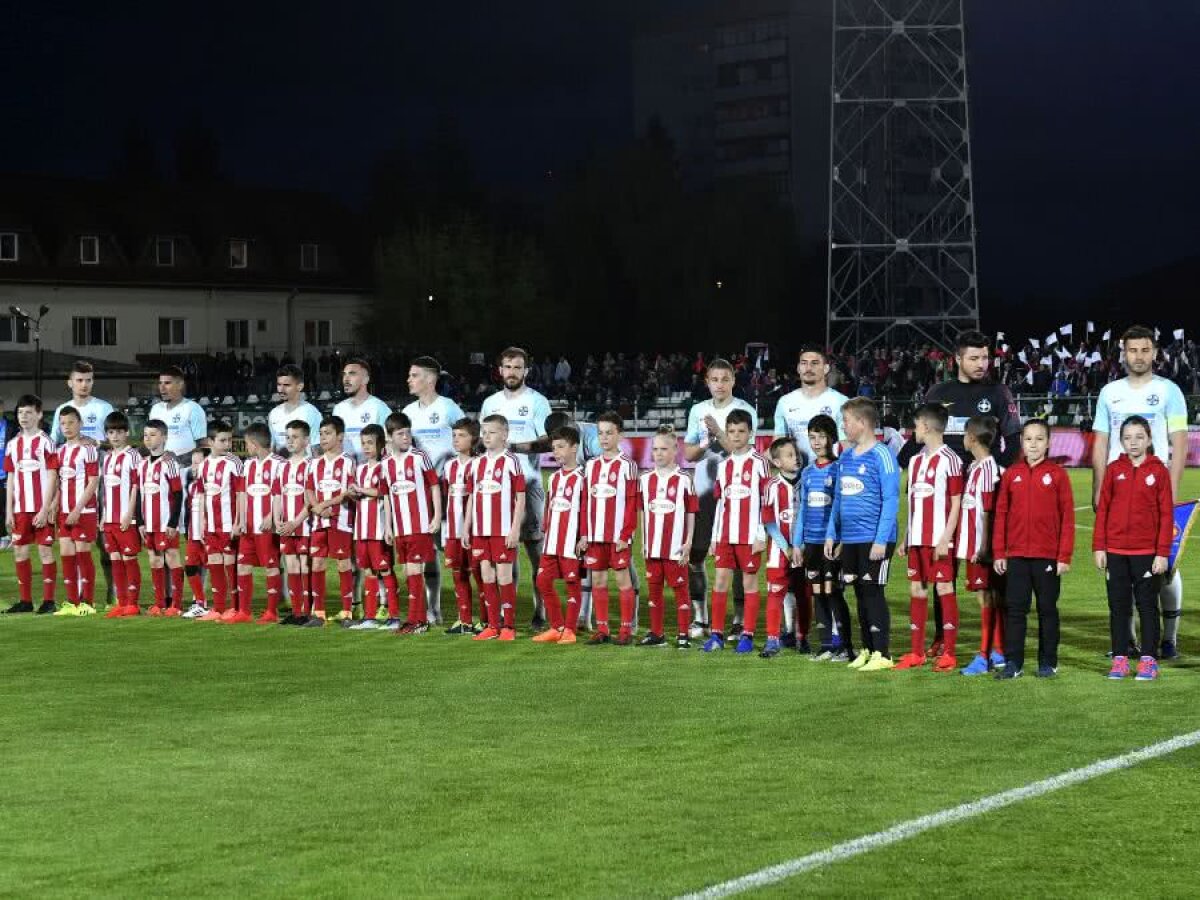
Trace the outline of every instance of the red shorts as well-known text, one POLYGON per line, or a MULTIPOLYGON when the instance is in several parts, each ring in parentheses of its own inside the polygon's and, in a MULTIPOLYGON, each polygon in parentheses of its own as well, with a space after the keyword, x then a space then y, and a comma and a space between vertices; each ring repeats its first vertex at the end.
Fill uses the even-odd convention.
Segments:
POLYGON ((89 543, 95 543, 99 534, 98 514, 94 513, 82 513, 74 525, 67 524, 67 516, 61 513, 58 517, 58 535, 60 539, 69 539, 76 542, 89 543))
POLYGON ((966 565, 965 586, 966 590, 979 591, 987 590, 991 584, 993 571, 990 565, 968 561, 966 565))
POLYGON ((739 544, 717 543, 715 551, 715 566, 719 569, 734 569, 739 570, 746 574, 754 574, 758 572, 761 566, 762 551, 755 553, 751 544, 739 544))
POLYGON ((539 564, 538 577, 547 577, 554 580, 562 580, 570 584, 578 582, 580 577, 580 567, 578 559, 562 556, 542 555, 539 564))
POLYGON ((957 569, 956 560, 952 555, 938 560, 934 560, 934 548, 922 546, 908 548, 908 577, 911 582, 923 584, 935 583, 954 583, 957 569))
POLYGON ((207 556, 204 543, 200 541, 193 540, 189 538, 186 542, 185 557, 185 566, 192 567, 197 567, 204 566, 207 562, 207 556))
POLYGON ((147 549, 157 554, 161 554, 171 549, 178 549, 178 536, 173 542, 165 532, 146 532, 145 539, 147 549))
POLYGON ((785 590, 790 590, 794 573, 798 571, 793 568, 776 568, 768 567, 766 571, 766 577, 769 588, 779 585, 785 590))
POLYGON ((685 589, 689 586, 689 570, 686 562, 663 559, 646 559, 646 578, 648 583, 662 583, 676 590, 685 589))
POLYGON ((352 552, 353 538, 352 533, 331 528, 318 530, 313 532, 310 539, 310 551, 312 556, 316 558, 331 558, 337 560, 352 559, 352 552))
POLYGON ((377 540, 359 540, 355 545, 356 562, 359 568, 375 572, 386 572, 392 568, 393 554, 393 548, 383 541, 377 540))
POLYGON ((204 537, 205 552, 208 556, 219 555, 235 555, 235 549, 233 537, 230 533, 220 532, 212 533, 207 531, 204 537))
POLYGON ((11 533, 12 545, 21 546, 36 544, 46 546, 52 546, 54 539, 54 529, 51 522, 40 528, 34 528, 33 521, 35 517, 35 513, 14 513, 14 526, 11 533))
POLYGON ((131 525, 128 529, 122 530, 119 525, 105 524, 104 529, 104 539, 105 549, 110 555, 117 554, 127 557, 137 556, 141 549, 141 541, 139 531, 131 525))
POLYGON ((395 557, 398 564, 412 563, 421 564, 437 560, 437 554, 431 534, 421 534, 394 538, 395 557))
POLYGON ((280 537, 280 551, 283 556, 308 556, 310 549, 310 537, 306 535, 301 535, 294 534, 280 537))
POLYGON ((470 551, 463 547, 460 539, 448 539, 445 545, 444 554, 444 563, 447 568, 462 572, 469 571, 473 566, 470 551))
POLYGON ((246 534, 239 537, 238 542, 238 564, 254 567, 260 567, 272 569, 279 567, 279 546, 277 536, 271 533, 260 533, 246 534))
POLYGON ((505 546, 505 538, 501 536, 491 537, 485 537, 473 536, 470 547, 472 560, 475 565, 487 561, 495 565, 513 563, 516 556, 516 548, 511 549, 505 546))
POLYGON ((624 570, 629 568, 631 559, 631 546, 627 545, 624 550, 617 551, 615 543, 604 542, 588 544, 583 565, 590 571, 624 570))

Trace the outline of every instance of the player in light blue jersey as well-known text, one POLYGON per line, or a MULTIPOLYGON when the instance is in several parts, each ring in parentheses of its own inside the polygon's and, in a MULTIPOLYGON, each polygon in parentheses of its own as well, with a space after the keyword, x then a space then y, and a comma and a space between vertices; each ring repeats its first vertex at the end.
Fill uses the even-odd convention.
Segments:
POLYGON ((50 435, 56 446, 63 443, 64 438, 59 425, 60 415, 63 408, 69 406, 73 407, 79 412, 81 422, 80 435, 100 445, 106 440, 104 425, 105 419, 114 409, 111 403, 92 395, 94 383, 94 369, 91 363, 84 360, 78 360, 73 364, 67 383, 72 395, 70 400, 58 406, 53 415, 50 435))
MULTIPOLYGON (((437 383, 442 370, 439 362, 431 356, 421 356, 411 362, 407 378, 408 389, 417 398, 403 408, 411 423, 411 432, 415 446, 428 456, 440 479, 447 461, 455 455, 452 442, 453 424, 465 417, 458 403, 437 393, 437 383)), ((427 597, 426 609, 428 621, 432 624, 442 624, 441 595, 441 572, 440 559, 436 557, 425 564, 424 575, 427 597)), ((442 545, 441 528, 433 537, 440 551, 442 545)))
MULTIPOLYGON (((501 415, 508 421, 509 448, 519 459, 526 482, 526 504, 521 536, 535 577, 539 567, 542 545, 545 492, 540 469, 540 454, 551 449, 545 423, 550 413, 549 402, 545 396, 525 384, 529 358, 526 351, 518 347, 508 347, 500 355, 500 372, 504 387, 485 399, 480 410, 480 421, 491 415, 501 415)), ((534 590, 534 611, 531 628, 539 632, 547 627, 544 608, 538 591, 534 590)), ((514 580, 520 577, 514 570, 514 580)))
POLYGON ((267 416, 273 450, 287 458, 287 425, 296 420, 304 421, 310 428, 310 448, 318 445, 320 424, 323 417, 318 408, 304 398, 305 382, 302 368, 294 364, 285 364, 278 369, 276 375, 276 391, 282 398, 282 402, 273 408, 267 416))
MULTIPOLYGON (((713 492, 719 463, 730 455, 724 430, 727 417, 734 409, 742 409, 749 413, 754 426, 751 431, 752 444, 759 422, 756 410, 747 402, 733 396, 735 377, 733 366, 727 360, 716 358, 709 364, 706 374, 706 383, 711 395, 710 399, 693 405, 690 410, 684 440, 684 458, 695 464, 693 480, 699 504, 689 562, 689 592, 693 603, 695 619, 689 634, 694 639, 703 636, 708 624, 708 590, 706 561, 712 537, 713 522, 716 510, 716 499, 713 492)), ((735 637, 741 633, 743 595, 741 580, 734 578, 733 585, 735 611, 733 624, 728 635, 735 637)))
POLYGON ((850 666, 860 671, 880 671, 895 668, 890 653, 890 616, 884 591, 890 559, 896 542, 899 504, 899 466, 894 454, 876 439, 875 430, 879 423, 878 408, 869 400, 858 396, 843 406, 844 427, 851 446, 840 458, 832 512, 826 532, 825 553, 829 559, 841 558, 843 581, 855 587, 863 647, 850 666))
MULTIPOLYGON (((1167 463, 1171 478, 1172 496, 1178 500, 1182 475, 1187 465, 1188 439, 1187 407, 1183 394, 1176 384, 1152 373, 1157 351, 1154 330, 1143 326, 1132 326, 1121 336, 1126 377, 1105 385, 1100 392, 1093 424, 1095 440, 1093 447, 1093 509, 1097 506, 1106 467, 1122 453, 1120 434, 1123 423, 1130 415, 1138 415, 1149 421, 1153 452, 1167 463)), ((1157 653, 1160 659, 1175 659, 1178 655, 1177 644, 1182 602, 1182 582, 1177 569, 1164 577, 1159 597, 1163 620, 1162 643, 1157 653)), ((1155 652, 1153 648, 1146 648, 1147 653, 1155 652)))
POLYGON ((808 441, 809 423, 815 416, 824 415, 832 418, 836 425, 839 439, 843 437, 841 410, 848 398, 843 394, 828 387, 829 362, 824 350, 816 347, 808 347, 801 351, 797 367, 801 387, 779 398, 774 419, 774 433, 776 437, 790 436, 795 440, 805 463, 812 462, 813 452, 808 441))
POLYGON ((839 437, 838 426, 831 416, 819 414, 808 421, 806 435, 812 454, 812 462, 802 470, 797 497, 796 526, 793 531, 793 561, 803 567, 807 583, 811 586, 815 615, 821 635, 820 646, 812 659, 819 661, 848 661, 853 650, 849 611, 841 583, 838 561, 826 557, 824 547, 840 472, 836 452, 839 437))
POLYGON ((182 461, 187 461, 189 453, 197 446, 208 446, 208 427, 207 414, 199 404, 185 396, 186 380, 182 370, 174 366, 168 366, 160 372, 158 383, 160 400, 151 407, 149 418, 164 422, 168 428, 166 450, 182 461))
POLYGON ((370 393, 371 367, 365 359, 351 358, 344 364, 342 376, 344 399, 334 406, 331 414, 341 419, 344 425, 344 451, 359 463, 364 462, 366 458, 362 451, 361 436, 362 429, 371 424, 383 427, 391 411, 384 402, 370 393))

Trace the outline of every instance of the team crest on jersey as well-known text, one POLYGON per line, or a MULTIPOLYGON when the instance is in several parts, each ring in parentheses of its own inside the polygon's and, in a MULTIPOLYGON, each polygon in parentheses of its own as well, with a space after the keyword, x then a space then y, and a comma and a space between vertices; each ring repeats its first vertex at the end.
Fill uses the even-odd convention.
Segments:
POLYGON ((866 473, 866 468, 865 464, 859 466, 858 472, 860 475, 866 473))
POLYGON ((993 406, 987 398, 982 398, 977 404, 977 409, 979 413, 986 414, 990 412, 993 406))
POLYGON ((178 424, 180 420, 180 413, 175 413, 172 417, 171 423, 178 424))
POLYGON ((667 488, 667 495, 669 499, 674 499, 676 495, 676 488, 673 486, 667 488))
POLYGON ((370 422, 370 415, 367 411, 361 414, 361 419, 362 423, 367 424, 370 422))
POLYGON ((1155 476, 1152 474, 1148 474, 1145 480, 1145 484, 1148 486, 1151 486, 1155 484, 1155 476))
POLYGON ((518 416, 524 417, 529 415, 529 407, 524 405, 518 408, 518 416))
POLYGON ((1043 474, 1042 480, 1043 484, 1049 486, 1052 482, 1052 477, 1049 473, 1043 474))
POLYGON ((614 470, 610 472, 610 473, 608 478, 609 482, 615 484, 618 479, 618 473, 614 470))
POLYGON ((1146 397, 1146 403, 1150 406, 1156 406, 1160 401, 1160 397, 1156 394, 1151 394, 1146 397))
POLYGON ((435 412, 429 415, 428 420, 431 424, 435 425, 439 423, 440 419, 440 415, 435 412))
POLYGON ((821 408, 820 413, 824 415, 832 415, 833 411, 830 406, 825 406, 821 408))
POLYGON ((935 481, 936 477, 936 472, 934 469, 930 468, 925 475, 926 480, 931 482, 935 481))
POLYGON ((89 413, 87 418, 87 422, 89 425, 93 425, 96 423, 97 419, 96 415, 93 413, 89 413))
POLYGON ((747 471, 742 473, 742 481, 748 483, 751 481, 751 473, 747 471))

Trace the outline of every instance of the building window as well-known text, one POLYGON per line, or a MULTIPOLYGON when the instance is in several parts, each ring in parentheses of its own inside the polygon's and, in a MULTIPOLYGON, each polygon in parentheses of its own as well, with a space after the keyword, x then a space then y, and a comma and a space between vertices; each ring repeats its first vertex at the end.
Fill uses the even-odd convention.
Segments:
POLYGON ((256 330, 259 333, 266 333, 268 329, 268 320, 264 319, 257 319, 256 330))
POLYGON ((156 265, 165 267, 174 266, 175 262, 175 247, 173 238, 160 238, 156 238, 155 247, 155 255, 156 265))
POLYGON ((173 318, 159 317, 159 343, 161 347, 187 347, 187 318, 173 318))
POLYGON ((319 245, 315 243, 301 243, 301 271, 318 271, 319 267, 319 245))
POLYGON ((16 262, 19 258, 19 252, 18 235, 15 233, 0 233, 0 262, 16 262))
POLYGON ((117 342, 117 321, 115 317, 72 317, 73 344, 80 347, 103 346, 115 346, 117 342))
POLYGON ((332 320, 306 320, 304 324, 304 345, 311 347, 328 347, 332 345, 332 320))
POLYGON ((99 265, 99 238, 96 236, 86 235, 80 237, 79 254, 80 263, 84 265, 99 265))
POLYGON ((226 325, 227 341, 227 347, 235 349, 245 349, 250 347, 250 320, 227 320, 226 325))
POLYGON ((0 343, 12 343, 25 344, 29 343, 30 337, 29 321, 22 317, 12 316, 1 316, 0 321, 0 343))
POLYGON ((248 258, 248 242, 244 239, 233 239, 229 241, 229 267, 232 269, 243 269, 247 268, 248 258))

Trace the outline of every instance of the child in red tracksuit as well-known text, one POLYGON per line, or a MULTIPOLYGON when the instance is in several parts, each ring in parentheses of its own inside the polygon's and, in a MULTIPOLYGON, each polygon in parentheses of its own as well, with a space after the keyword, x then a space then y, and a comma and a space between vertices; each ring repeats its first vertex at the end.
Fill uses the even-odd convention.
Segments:
POLYGON ((1124 655, 1131 642, 1131 611, 1135 604, 1140 615, 1144 652, 1138 663, 1136 680, 1157 680, 1159 667, 1154 652, 1159 646, 1160 628, 1157 600, 1162 576, 1166 571, 1174 527, 1173 501, 1169 469, 1153 452, 1148 420, 1136 415, 1126 418, 1121 427, 1121 442, 1125 453, 1107 466, 1101 488, 1095 523, 1093 546, 1096 567, 1105 572, 1109 606, 1113 661, 1107 677, 1118 680, 1130 674, 1129 659, 1124 655))
POLYGON ((1005 647, 1007 665, 994 676, 999 680, 1020 677, 1023 668, 1027 613, 1036 594, 1039 628, 1037 677, 1051 677, 1056 674, 1059 637, 1059 617, 1057 607, 1061 576, 1069 570, 1074 546, 1074 499, 1066 470, 1047 459, 1050 437, 1049 426, 1042 420, 1029 420, 1020 432, 1024 459, 1012 465, 1002 477, 996 501, 992 543, 995 572, 1007 576, 1007 629, 1005 647))

